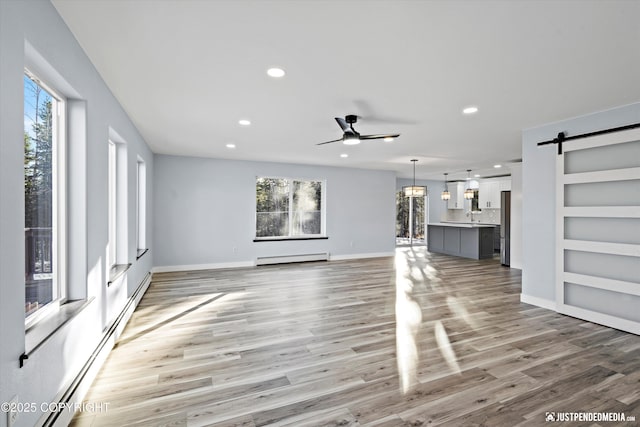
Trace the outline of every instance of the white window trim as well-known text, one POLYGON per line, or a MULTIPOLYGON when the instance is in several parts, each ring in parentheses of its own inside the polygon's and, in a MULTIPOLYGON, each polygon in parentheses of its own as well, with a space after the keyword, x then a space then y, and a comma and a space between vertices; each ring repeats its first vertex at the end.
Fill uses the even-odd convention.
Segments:
POLYGON ((108 240, 105 266, 106 266, 107 287, 113 285, 119 277, 123 276, 132 263, 128 262, 130 245, 129 226, 129 167, 127 143, 113 128, 109 127, 108 141, 110 145, 110 156, 108 168, 113 179, 109 179, 110 184, 107 216, 108 222, 108 240))
MULTIPOLYGON (((295 178, 284 176, 275 176, 264 175, 260 176, 256 176, 254 182, 254 201, 255 203, 255 184, 258 179, 272 179, 287 180, 291 185, 289 193, 289 211, 290 215, 288 236, 255 236, 253 241, 286 240, 302 240, 318 238, 326 238, 326 191, 327 184, 326 179, 308 178, 295 178), (312 181, 321 182, 322 187, 321 196, 321 232, 318 234, 310 234, 294 235, 292 234, 293 226, 293 195, 292 186, 294 181, 312 181)), ((254 204, 254 227, 257 227, 257 205, 254 204)), ((257 232, 257 229, 253 231, 257 232)))
POLYGON ((108 269, 112 268, 117 264, 118 252, 118 223, 117 219, 118 203, 118 183, 117 174, 118 168, 117 143, 109 139, 108 142, 108 226, 108 242, 106 264, 108 269))
POLYGON ((146 164, 142 158, 138 156, 137 163, 137 182, 136 205, 136 246, 137 252, 141 252, 147 250, 146 233, 146 208, 147 210, 146 201, 146 164))
POLYGON ((66 219, 67 183, 66 140, 66 97, 52 87, 25 67, 24 73, 50 94, 55 101, 55 109, 51 108, 54 115, 52 135, 54 140, 52 146, 52 179, 53 183, 52 194, 52 223, 55 227, 52 237, 52 261, 55 265, 55 270, 52 281, 52 302, 25 318, 25 328, 29 329, 43 319, 59 311, 60 305, 66 301, 67 295, 67 227, 66 219))

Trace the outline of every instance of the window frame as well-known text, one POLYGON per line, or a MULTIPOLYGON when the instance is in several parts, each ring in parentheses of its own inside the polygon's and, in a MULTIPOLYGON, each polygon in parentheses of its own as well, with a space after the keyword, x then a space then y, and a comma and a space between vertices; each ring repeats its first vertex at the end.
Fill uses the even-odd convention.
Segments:
MULTIPOLYGON (((67 98, 46 81, 27 67, 23 67, 23 74, 48 93, 52 99, 52 219, 52 262, 55 266, 52 275, 52 301, 33 313, 25 317, 25 329, 29 329, 42 320, 59 311, 61 305, 67 301, 68 290, 67 271, 68 250, 67 214, 67 136, 67 116, 66 112, 67 98)), ((23 103, 25 97, 23 92, 23 103)))
POLYGON ((308 178, 293 178, 289 176, 282 176, 263 175, 255 177, 254 184, 254 242, 267 241, 300 240, 327 239, 326 228, 326 192, 327 184, 326 179, 308 178), (288 199, 289 203, 288 213, 289 217, 288 226, 288 234, 284 236, 257 236, 258 213, 256 199, 256 185, 258 179, 263 179, 286 180, 289 185, 289 190, 288 199), (292 234, 294 224, 295 212, 293 208, 293 204, 294 182, 320 182, 321 185, 320 234, 292 234))
POLYGON ((108 219, 108 244, 106 260, 106 264, 108 271, 117 265, 118 253, 118 163, 118 147, 116 142, 109 138, 108 141, 108 219))
POLYGON ((126 142, 113 128, 109 127, 108 146, 108 196, 107 218, 108 230, 108 239, 105 257, 107 284, 108 288, 121 278, 131 266, 129 260, 129 245, 130 241, 129 230, 129 203, 128 170, 129 166, 128 159, 128 147, 126 142))
POLYGON ((138 155, 136 166, 137 189, 136 192, 136 257, 139 258, 147 251, 146 220, 147 203, 146 202, 146 192, 147 170, 145 161, 138 155))

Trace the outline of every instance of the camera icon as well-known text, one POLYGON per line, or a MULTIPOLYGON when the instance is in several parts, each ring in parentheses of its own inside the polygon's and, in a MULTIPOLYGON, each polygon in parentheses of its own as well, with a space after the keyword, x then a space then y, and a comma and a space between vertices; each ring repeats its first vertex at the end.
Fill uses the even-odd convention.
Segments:
POLYGON ((555 421, 556 417, 555 416, 555 412, 546 412, 545 415, 545 421, 547 422, 551 422, 555 421))

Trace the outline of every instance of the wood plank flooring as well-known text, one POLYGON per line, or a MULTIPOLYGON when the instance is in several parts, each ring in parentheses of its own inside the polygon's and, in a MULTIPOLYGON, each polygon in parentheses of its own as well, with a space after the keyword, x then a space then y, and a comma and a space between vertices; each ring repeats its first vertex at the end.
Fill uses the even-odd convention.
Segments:
MULTIPOLYGON (((72 426, 417 426, 436 425, 491 426, 544 426, 546 412, 623 412, 640 420, 640 337, 569 317, 519 302, 520 272, 502 267, 496 259, 477 261, 428 253, 423 247, 399 248, 396 257, 258 267, 254 268, 157 274, 88 394, 86 402, 109 402, 108 410, 98 413, 82 412, 74 418, 72 426)), ((568 422, 559 425, 638 425, 633 422, 616 423, 568 422)))

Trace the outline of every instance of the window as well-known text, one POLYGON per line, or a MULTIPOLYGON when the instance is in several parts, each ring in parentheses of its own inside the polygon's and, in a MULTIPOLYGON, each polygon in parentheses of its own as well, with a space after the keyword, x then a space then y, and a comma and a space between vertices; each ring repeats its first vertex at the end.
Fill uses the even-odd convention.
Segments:
POLYGON ((137 197, 136 210, 137 208, 136 216, 137 220, 136 224, 137 230, 137 257, 142 256, 146 250, 146 166, 144 161, 140 158, 138 158, 137 165, 137 197))
POLYGON ((52 310, 57 309, 61 301, 66 297, 65 278, 66 253, 65 198, 66 173, 65 168, 64 98, 48 87, 26 69, 23 79, 24 97, 24 151, 25 251, 25 318, 28 326, 52 310))
POLYGON ((315 180, 302 180, 259 177, 256 181, 256 238, 292 238, 310 236, 324 236, 324 223, 323 182, 315 180))
POLYGON ((108 234, 107 267, 111 269, 117 264, 117 237, 118 233, 117 208, 118 195, 117 186, 117 144, 110 140, 108 142, 108 234))
POLYGON ((416 243, 423 244, 426 242, 425 236, 426 228, 426 196, 418 197, 406 197, 403 191, 397 191, 396 196, 396 245, 412 244, 416 243))
POLYGON ((127 145, 124 139, 113 129, 109 127, 108 150, 108 237, 106 259, 108 286, 112 285, 119 277, 123 276, 131 264, 128 263, 128 217, 127 209, 128 205, 127 196, 128 192, 127 181, 127 145))

